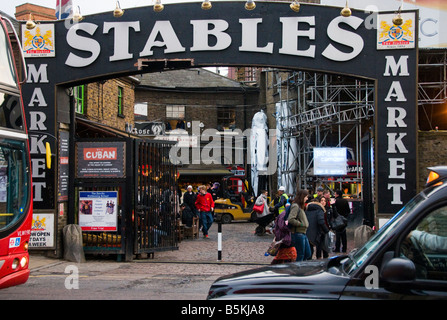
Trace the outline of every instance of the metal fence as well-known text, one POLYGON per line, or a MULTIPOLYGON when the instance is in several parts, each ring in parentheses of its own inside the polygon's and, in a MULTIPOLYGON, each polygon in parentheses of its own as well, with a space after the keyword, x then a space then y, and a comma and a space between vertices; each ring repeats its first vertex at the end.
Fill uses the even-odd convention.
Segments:
POLYGON ((177 184, 178 171, 176 166, 172 164, 169 158, 169 151, 173 143, 156 141, 139 141, 136 150, 136 172, 137 170, 135 208, 135 253, 150 253, 161 250, 172 250, 178 248, 177 221, 179 210, 179 196, 177 184))

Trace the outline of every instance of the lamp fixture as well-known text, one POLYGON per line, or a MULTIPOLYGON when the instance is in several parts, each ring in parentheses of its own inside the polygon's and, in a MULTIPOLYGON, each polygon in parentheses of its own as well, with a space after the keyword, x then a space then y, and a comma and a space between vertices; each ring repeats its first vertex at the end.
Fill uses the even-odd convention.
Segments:
POLYGON ((350 17, 352 13, 352 12, 348 5, 348 0, 346 0, 346 3, 344 8, 342 9, 340 14, 344 17, 350 17))
POLYGON ((159 12, 163 11, 164 7, 164 6, 161 2, 161 0, 156 0, 155 4, 154 5, 153 9, 155 12, 159 12))
POLYGON ((393 24, 397 26, 401 26, 403 23, 403 19, 401 15, 401 11, 403 4, 402 2, 402 4, 399 8, 397 13, 396 14, 393 18, 392 20, 393 24))
POLYGON ((245 5, 245 9, 248 10, 252 10, 256 8, 256 4, 255 3, 253 0, 247 0, 246 4, 245 5))
POLYGON ((34 17, 32 13, 30 13, 28 21, 27 20, 25 27, 26 25, 26 29, 31 30, 35 28, 36 27, 36 23, 34 17))
POLYGON ((202 3, 201 8, 204 10, 208 10, 212 8, 212 4, 211 4, 210 0, 204 0, 202 3))
POLYGON ((397 13, 396 14, 393 18, 392 21, 394 25, 399 26, 403 24, 403 19, 401 15, 401 11, 403 8, 403 0, 402 0, 397 13))
POLYGON ((113 12, 113 16, 117 18, 122 17, 124 13, 124 11, 125 10, 121 9, 119 1, 116 2, 116 7, 114 11, 113 12))
POLYGON ((290 5, 290 7, 293 11, 298 12, 299 12, 300 8, 300 3, 298 1, 294 0, 290 5))
POLYGON ((83 20, 85 18, 81 15, 80 8, 78 5, 76 11, 74 14, 72 18, 74 22, 79 22, 83 20))

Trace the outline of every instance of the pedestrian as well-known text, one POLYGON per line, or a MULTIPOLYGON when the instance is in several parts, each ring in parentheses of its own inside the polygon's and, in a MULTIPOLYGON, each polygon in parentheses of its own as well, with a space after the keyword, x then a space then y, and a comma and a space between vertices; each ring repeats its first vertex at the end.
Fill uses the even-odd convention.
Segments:
POLYGON ((317 191, 316 194, 313 195, 314 199, 315 198, 321 199, 319 198, 323 197, 324 188, 321 186, 320 186, 315 190, 317 191))
POLYGON ((193 222, 193 218, 197 216, 186 203, 182 203, 180 206, 182 224, 187 225, 185 226, 189 228, 192 227, 193 222))
MULTIPOLYGON (((322 251, 321 249, 324 239, 325 235, 329 232, 329 228, 325 222, 324 214, 325 210, 323 206, 316 197, 308 203, 305 213, 309 224, 306 234, 308 238, 309 243, 311 247, 311 254, 313 255, 315 249, 316 257, 318 260, 321 256, 322 251)), ((323 257, 326 258, 328 257, 328 253, 323 252, 323 257)))
POLYGON ((277 254, 270 264, 279 264, 291 262, 296 261, 297 256, 296 247, 292 244, 291 231, 288 226, 288 222, 286 216, 286 211, 284 211, 276 218, 275 222, 274 233, 275 237, 274 242, 281 242, 277 254))
POLYGON ((272 229, 274 217, 274 214, 270 212, 269 208, 268 199, 268 191, 266 190, 262 190, 260 196, 256 199, 255 204, 257 206, 262 206, 263 204, 263 210, 262 212, 254 211, 256 214, 256 221, 259 225, 260 227, 265 226, 265 231, 270 234, 272 233, 271 229, 272 229), (272 216, 268 217, 266 217, 270 215, 272 216), (263 220, 259 220, 257 219, 262 219, 263 220))
MULTIPOLYGON (((349 215, 351 210, 349 206, 349 204, 347 200, 343 198, 343 192, 340 190, 336 190, 335 195, 335 203, 334 205, 337 211, 337 213, 341 215, 347 219, 349 215)), ((341 248, 341 252, 347 253, 347 242, 346 225, 345 228, 340 231, 337 231, 336 233, 335 252, 340 252, 340 248, 341 248)))
POLYGON ((285 192, 285 188, 284 186, 280 186, 278 190, 278 195, 277 199, 279 199, 273 203, 275 203, 273 207, 271 209, 270 207, 270 212, 273 212, 278 215, 282 213, 285 210, 285 206, 288 201, 288 196, 285 192))
POLYGON ((324 205, 326 212, 326 214, 325 218, 328 225, 330 228, 331 222, 331 221, 335 219, 338 215, 336 206, 335 205, 335 199, 331 198, 331 195, 329 190, 325 190, 323 193, 323 197, 326 200, 324 205))
POLYGON ((260 218, 270 214, 268 202, 267 198, 268 196, 268 191, 264 190, 262 190, 260 195, 256 200, 254 205, 261 206, 264 204, 264 207, 262 212, 256 212, 257 214, 257 218, 260 218))
POLYGON ((207 192, 207 188, 203 185, 199 187, 199 193, 196 198, 195 205, 202 220, 202 231, 204 238, 208 238, 208 231, 213 223, 214 217, 214 202, 211 194, 207 192))
POLYGON ((305 204, 308 198, 308 190, 298 190, 294 200, 290 208, 290 212, 287 220, 291 233, 292 243, 296 249, 297 255, 296 261, 300 261, 307 260, 311 258, 311 250, 308 239, 306 235, 307 229, 309 225, 306 215, 304 211, 305 204))
MULTIPOLYGON (((195 204, 196 198, 197 198, 197 194, 193 191, 193 189, 192 185, 188 185, 187 188, 186 192, 183 195, 183 202, 191 209, 193 213, 197 216, 198 214, 195 204)), ((201 227, 201 224, 199 224, 199 227, 201 227)))

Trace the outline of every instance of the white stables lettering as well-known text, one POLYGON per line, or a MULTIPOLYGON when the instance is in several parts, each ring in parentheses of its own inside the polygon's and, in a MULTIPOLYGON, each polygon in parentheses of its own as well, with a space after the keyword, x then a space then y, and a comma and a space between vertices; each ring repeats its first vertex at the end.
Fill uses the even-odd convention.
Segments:
MULTIPOLYGON (((154 25, 148 38, 144 41, 131 40, 132 35, 140 32, 140 21, 129 21, 125 22, 103 22, 102 34, 113 33, 113 52, 109 58, 109 62, 134 59, 134 54, 130 52, 130 45, 141 45, 140 49, 134 47, 132 51, 139 51, 139 57, 153 56, 153 48, 164 48, 164 54, 187 52, 186 49, 178 37, 170 21, 155 21, 154 25)), ((314 16, 306 17, 280 17, 279 20, 282 25, 282 41, 281 46, 278 50, 278 54, 315 58, 316 45, 311 42, 315 41, 316 25, 314 16), (307 48, 299 48, 300 38, 310 42, 307 48)), ((351 60, 360 54, 364 47, 364 42, 361 36, 347 29, 351 28, 355 31, 362 24, 363 19, 352 16, 347 18, 339 16, 330 21, 327 27, 327 36, 332 42, 344 45, 351 49, 343 53, 330 42, 321 54, 327 59, 340 62, 351 60)), ((97 33, 98 25, 91 23, 77 23, 68 30, 66 37, 67 44, 74 49, 86 52, 88 56, 80 56, 70 51, 65 63, 68 66, 81 68, 89 66, 100 56, 102 48, 99 42, 92 37, 97 33)), ((191 52, 202 51, 218 51, 228 49, 233 41, 230 34, 225 31, 229 28, 229 23, 221 18, 211 20, 191 20, 193 44, 189 49, 191 52), (209 38, 214 36, 214 43, 210 44, 209 38)), ((238 19, 241 26, 241 43, 238 51, 272 54, 274 50, 274 42, 258 44, 258 29, 263 22, 263 18, 254 18, 250 19, 238 19)))
MULTIPOLYGON (((389 166, 389 170, 388 179, 393 179, 393 182, 388 183, 387 187, 392 193, 392 200, 391 204, 395 205, 399 205, 403 204, 401 197, 402 191, 407 189, 406 180, 406 167, 404 155, 409 153, 403 139, 407 136, 407 132, 402 132, 401 128, 407 128, 406 120, 407 114, 405 107, 398 106, 407 101, 403 90, 400 81, 392 81, 389 88, 388 93, 384 101, 389 102, 395 101, 395 106, 391 107, 387 107, 387 128, 392 128, 387 134, 387 151, 389 166), (397 132, 392 132, 393 128, 397 132)), ((408 77, 408 56, 401 56, 397 62, 393 56, 386 56, 386 65, 383 77, 408 77)))
MULTIPOLYGON (((31 158, 33 185, 34 189, 34 197, 33 201, 38 202, 42 202, 43 200, 42 194, 44 189, 47 188, 46 182, 38 181, 46 178, 45 165, 46 167, 45 156, 46 151, 45 146, 45 141, 48 136, 44 133, 47 129, 46 121, 47 119, 46 113, 38 110, 37 108, 48 107, 41 87, 36 86, 34 89, 30 99, 27 104, 29 112, 30 123, 29 124, 29 130, 32 131, 30 135, 30 151, 31 155, 41 155, 43 156, 38 158, 34 157, 31 158), (35 135, 38 131, 42 131, 42 135, 35 135), (36 111, 32 109, 36 107, 36 111)), ((28 64, 28 78, 27 83, 49 83, 47 69, 48 64, 41 64, 38 69, 34 64, 28 64)))

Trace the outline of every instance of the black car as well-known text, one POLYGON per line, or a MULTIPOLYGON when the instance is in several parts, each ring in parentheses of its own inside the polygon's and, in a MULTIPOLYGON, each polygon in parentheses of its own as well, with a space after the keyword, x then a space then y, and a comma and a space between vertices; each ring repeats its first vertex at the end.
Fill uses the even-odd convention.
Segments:
POLYGON ((327 259, 268 266, 219 278, 210 288, 208 299, 447 299, 447 167, 436 167, 431 169, 426 188, 416 196, 378 231, 364 246, 352 253, 327 259))

